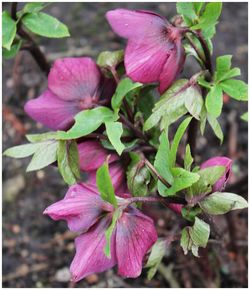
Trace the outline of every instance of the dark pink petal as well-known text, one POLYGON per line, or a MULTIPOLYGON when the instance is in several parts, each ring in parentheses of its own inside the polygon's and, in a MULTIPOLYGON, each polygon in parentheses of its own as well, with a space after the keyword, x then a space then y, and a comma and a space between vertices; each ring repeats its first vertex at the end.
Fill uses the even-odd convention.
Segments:
POLYGON ((111 222, 111 215, 101 219, 101 220, 87 232, 78 237, 75 241, 76 249, 76 253, 70 267, 70 271, 72 275, 72 280, 76 282, 91 274, 96 273, 102 272, 112 267, 116 264, 115 243, 115 230, 113 233, 111 240, 111 259, 107 258, 104 253, 104 249, 106 242, 105 236, 105 232, 110 224, 111 222))
POLYGON ((99 96, 99 86, 101 75, 99 69, 94 61, 90 58, 86 57, 80 58, 68 58, 60 59, 56 60, 49 74, 48 79, 48 86, 50 90, 60 98, 67 101, 77 100, 81 100, 83 101, 90 98, 97 99, 99 96))
POLYGON ((175 213, 180 214, 181 214, 182 208, 183 208, 183 204, 173 203, 171 203, 167 205, 167 207, 175 212, 175 213))
POLYGON ((152 35, 158 35, 161 31, 162 27, 165 27, 168 23, 162 17, 157 14, 147 11, 135 10, 135 11, 124 9, 116 9, 110 11, 106 13, 106 17, 108 21, 111 26, 113 31, 122 37, 127 38, 136 39, 144 37, 147 35, 151 36, 152 35))
POLYGON ((232 160, 226 157, 221 157, 217 156, 219 157, 214 157, 210 159, 209 159, 203 163, 202 164, 200 167, 202 169, 214 166, 224 166, 225 168, 225 172, 223 176, 214 184, 213 189, 214 193, 216 191, 222 191, 225 187, 229 179, 231 174, 232 164, 232 160))
POLYGON ((159 90, 161 94, 169 88, 169 87, 177 77, 181 71, 183 67, 185 60, 185 51, 181 43, 181 39, 177 39, 175 46, 176 45, 175 49, 173 49, 163 68, 159 78, 160 83, 159 90))
POLYGON ((118 159, 118 155, 114 154, 109 154, 110 152, 102 147, 100 143, 96 141, 85 141, 79 144, 78 143, 78 148, 80 164, 80 169, 83 171, 90 171, 97 170, 106 160, 108 156, 109 155, 110 155, 109 162, 110 163, 118 159))
POLYGON ((67 129, 73 122, 74 117, 80 110, 79 105, 75 102, 67 102, 60 99, 50 91, 46 90, 41 96, 35 99, 31 100, 27 102, 24 108, 26 113, 33 119, 54 130, 60 130, 67 129))
POLYGON ((117 224, 116 237, 116 252, 118 263, 118 271, 121 276, 133 278, 137 277, 141 274, 143 257, 144 257, 146 253, 151 247, 157 239, 157 233, 152 220, 141 212, 134 208, 130 208, 128 212, 123 212, 122 217, 118 220, 117 224))
POLYGON ((105 211, 112 210, 112 206, 105 202, 101 199, 97 192, 92 189, 90 189, 86 186, 77 184, 70 187, 64 199, 61 200, 53 204, 46 209, 43 213, 49 215, 52 219, 56 220, 60 220, 62 219, 67 221, 69 229, 73 231, 85 231, 97 221, 101 214, 105 211))

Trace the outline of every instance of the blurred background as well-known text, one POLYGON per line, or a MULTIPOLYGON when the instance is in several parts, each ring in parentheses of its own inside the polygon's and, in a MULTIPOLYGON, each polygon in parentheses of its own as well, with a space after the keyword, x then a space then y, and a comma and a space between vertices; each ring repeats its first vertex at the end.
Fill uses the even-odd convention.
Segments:
MULTIPOLYGON (((49 205, 63 197, 67 188, 55 168, 49 167, 37 172, 24 173, 30 159, 14 159, 3 157, 3 287, 38 287, 171 287, 247 287, 247 210, 237 211, 215 219, 215 223, 222 233, 224 241, 210 241, 206 250, 202 251, 200 259, 184 255, 177 241, 171 245, 160 270, 150 282, 146 277, 146 270, 138 279, 123 279, 116 274, 116 268, 101 274, 93 274, 75 285, 71 282, 68 268, 74 255, 74 234, 68 232, 65 221, 55 222, 42 215, 43 210, 49 205)), ((59 19, 69 27, 71 37, 64 39, 54 39, 38 38, 37 40, 50 62, 60 57, 89 55, 96 58, 100 51, 122 49, 126 41, 114 35, 105 19, 105 12, 114 8, 144 9, 156 12, 169 19, 176 14, 175 3, 53 3, 44 10, 59 19)), ((21 51, 14 60, 3 61, 3 149, 25 143, 25 134, 47 131, 42 126, 32 121, 24 112, 23 107, 26 101, 36 97, 46 88, 47 80, 28 52, 21 51)), ((200 136, 197 143, 197 161, 201 162, 215 155, 226 155, 234 159, 233 174, 226 191, 236 192, 247 198, 247 124, 240 119, 240 115, 247 110, 247 104, 225 99, 224 112, 219 119, 225 135, 224 145, 219 146, 219 142, 208 127, 204 137, 200 136)), ((243 81, 247 81, 248 45, 248 3, 223 3, 222 13, 213 42, 215 55, 233 54, 233 65, 241 68, 243 81)), ((150 214, 156 220, 159 236, 164 236, 180 230, 182 224, 181 219, 165 208, 151 207, 150 214)), ((183 76, 191 76, 196 70, 193 59, 189 58, 183 76)), ((3 9, 10 9, 10 3, 3 3, 3 9)), ((20 2, 17 7, 23 7, 20 2)))

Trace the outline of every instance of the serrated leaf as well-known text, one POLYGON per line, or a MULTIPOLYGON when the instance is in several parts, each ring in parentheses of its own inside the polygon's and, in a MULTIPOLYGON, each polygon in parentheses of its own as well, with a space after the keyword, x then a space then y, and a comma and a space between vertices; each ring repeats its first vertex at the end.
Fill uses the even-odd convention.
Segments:
POLYGON ((120 63, 123 61, 124 55, 124 51, 122 50, 118 50, 116 51, 107 51, 101 52, 98 56, 97 60, 97 64, 102 67, 108 67, 110 68, 115 67, 120 63))
POLYGON ((188 111, 192 116, 198 120, 200 120, 200 115, 202 107, 204 102, 200 91, 199 90, 194 88, 194 90, 192 90, 192 94, 191 92, 188 97, 185 98, 185 106, 188 111))
POLYGON ((117 112, 119 111, 122 104, 122 102, 125 96, 130 92, 137 88, 141 87, 142 85, 142 84, 137 82, 133 82, 130 78, 126 77, 120 81, 116 89, 115 93, 112 98, 111 104, 114 111, 117 112))
POLYGON ((208 27, 215 26, 219 17, 221 13, 222 7, 222 3, 220 2, 212 2, 207 4, 206 3, 205 9, 201 16, 200 16, 198 24, 195 25, 190 28, 194 29, 205 29, 208 27))
POLYGON ((161 183, 158 183, 158 190, 161 196, 172 196, 176 193, 186 188, 190 187, 190 186, 198 181, 200 177, 197 173, 193 173, 186 170, 182 168, 177 168, 177 167, 171 169, 174 179, 172 185, 168 188, 161 183))
POLYGON ((32 12, 34 13, 28 13, 23 16, 22 21, 22 22, 27 29, 35 34, 50 38, 61 38, 70 36, 67 26, 65 25, 57 19, 45 13, 41 12, 35 12, 37 13, 32 12))
POLYGON ((53 163, 57 160, 57 152, 58 142, 56 141, 47 141, 39 143, 39 146, 35 152, 26 170, 28 172, 38 170, 43 168, 53 163))
POLYGON ((122 213, 123 212, 119 209, 115 210, 112 217, 112 221, 110 225, 106 231, 105 230, 105 235, 106 243, 104 249, 104 253, 107 258, 111 259, 111 238, 113 233, 116 226, 116 224, 122 213))
POLYGON ((145 266, 146 268, 150 268, 149 269, 147 273, 147 277, 150 281, 153 278, 164 256, 166 252, 167 244, 166 240, 164 239, 158 239, 155 243, 152 248, 147 262, 145 266))
POLYGON ((114 114, 109 108, 105 107, 98 107, 91 110, 86 110, 82 111, 79 113, 74 117, 75 121, 75 122, 71 129, 66 132, 62 131, 57 131, 57 138, 60 139, 66 140, 67 139, 74 139, 79 138, 83 136, 85 136, 91 133, 100 127, 100 125, 106 122, 110 121, 114 121, 114 114))
POLYGON ((15 37, 17 29, 16 24, 16 23, 11 17, 7 11, 3 11, 2 14, 2 47, 3 47, 8 50, 12 49, 11 48, 11 46, 15 37))
POLYGON ((4 48, 3 47, 2 54, 5 59, 10 59, 16 56, 16 55, 19 51, 21 47, 22 43, 22 40, 18 40, 16 43, 12 44, 11 48, 9 49, 11 50, 8 50, 4 48))
POLYGON ((182 15, 186 24, 189 26, 191 26, 194 22, 194 20, 198 18, 195 11, 194 4, 193 2, 177 2, 176 5, 176 9, 178 14, 182 15))
POLYGON ((35 134, 30 134, 26 135, 27 140, 32 143, 40 142, 50 140, 56 140, 57 138, 57 132, 45 132, 47 133, 35 134))
POLYGON ((219 85, 223 91, 231 97, 237 100, 242 101, 247 101, 248 99, 248 87, 246 83, 240 80, 239 80, 229 79, 231 80, 226 80, 220 83, 219 85))
POLYGON ((123 132, 123 128, 121 123, 119 122, 107 121, 109 122, 105 122, 106 130, 109 140, 119 155, 121 155, 121 154, 125 148, 124 144, 121 141, 121 137, 123 132))
POLYGON ((185 98, 190 94, 190 90, 188 84, 188 80, 184 79, 176 81, 161 97, 159 101, 155 105, 155 106, 151 115, 146 121, 144 125, 144 132, 150 129, 156 125, 159 124, 160 120, 164 117, 169 125, 177 120, 182 116, 188 112, 185 106, 185 98))
POLYGON ((191 154, 190 146, 188 143, 186 146, 184 161, 184 168, 189 171, 190 171, 192 163, 193 163, 193 158, 191 154))
POLYGON ((113 187, 111 178, 109 172, 109 168, 107 160, 97 171, 96 176, 96 181, 98 189, 100 193, 101 198, 105 201, 109 202, 110 203, 116 208, 117 208, 117 201, 115 196, 114 187, 113 187))
POLYGON ((231 68, 231 61, 232 55, 226 55, 218 57, 217 56, 216 63, 215 82, 220 82, 240 75, 241 73, 240 69, 238 68, 229 69, 231 68))
POLYGON ((26 144, 12 147, 4 151, 3 155, 14 158, 24 158, 34 154, 37 149, 39 148, 40 144, 38 143, 34 144, 26 144))
POLYGON ((137 106, 139 110, 142 114, 145 121, 151 115, 155 100, 154 93, 152 86, 148 86, 143 88, 140 90, 140 93, 137 98, 137 106))
POLYGON ((219 123, 217 119, 209 114, 207 114, 207 118, 208 122, 213 130, 216 136, 220 141, 221 145, 223 142, 224 137, 223 132, 219 123))
POLYGON ((58 145, 57 156, 58 168, 65 182, 70 185, 75 184, 80 177, 79 158, 78 152, 77 143, 73 140, 69 142, 62 140, 60 140, 58 145))
POLYGON ((233 193, 223 192, 214 192, 208 196, 203 200, 200 203, 201 208, 207 213, 213 215, 219 215, 224 214, 232 210, 242 209, 248 207, 247 201, 242 197, 238 195, 233 193))
POLYGON ((219 85, 214 85, 216 86, 212 87, 206 97, 206 102, 205 102, 207 110, 209 114, 216 118, 221 115, 221 113, 223 105, 223 95, 222 90, 219 85))

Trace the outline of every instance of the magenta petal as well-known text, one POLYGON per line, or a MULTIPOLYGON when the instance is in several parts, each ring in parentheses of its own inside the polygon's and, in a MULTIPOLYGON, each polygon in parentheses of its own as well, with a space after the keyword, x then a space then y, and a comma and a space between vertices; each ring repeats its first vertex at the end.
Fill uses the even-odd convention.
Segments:
POLYGON ((225 187, 230 177, 232 168, 232 160, 226 157, 221 157, 217 156, 219 157, 214 157, 209 159, 203 163, 202 164, 200 167, 200 169, 204 169, 205 168, 215 166, 224 166, 225 168, 225 172, 223 176, 214 184, 213 189, 214 193, 216 191, 222 191, 225 187))
POLYGON ((105 161, 108 155, 110 155, 109 162, 110 163, 118 159, 118 155, 114 154, 109 154, 109 151, 103 148, 99 142, 95 141, 85 141, 79 144, 78 143, 78 148, 80 164, 80 169, 83 171, 90 171, 97 170, 105 161))
POLYGON ((112 267, 116 264, 115 243, 115 230, 113 233, 111 240, 111 259, 107 258, 104 253, 104 249, 106 242, 105 236, 105 232, 110 224, 111 222, 111 216, 107 216, 101 220, 87 232, 78 237, 75 241, 76 249, 76 253, 70 267, 70 271, 72 275, 72 280, 76 282, 93 273, 97 273, 102 272, 112 267))
POLYGON ((114 32, 121 36, 121 37, 135 39, 141 38, 147 35, 147 36, 156 35, 160 32, 162 27, 165 27, 167 23, 162 17, 157 14, 151 12, 138 10, 134 11, 125 9, 116 9, 110 11, 106 13, 106 17, 114 32))
POLYGON ((151 247, 157 239, 157 233, 154 225, 152 219, 141 213, 141 212, 134 208, 130 208, 129 212, 124 212, 121 218, 117 221, 116 242, 116 252, 118 263, 118 271, 121 276, 133 278, 137 277, 141 274, 143 257, 144 257, 146 253, 151 247))
POLYGON ((56 60, 53 66, 50 71, 48 78, 48 85, 50 90, 54 93, 60 98, 67 101, 89 99, 90 97, 94 98, 99 95, 98 88, 100 81, 101 76, 99 69, 95 63, 91 58, 85 57, 80 58, 68 58, 60 59, 56 60))
POLYGON ((68 128, 73 122, 74 117, 80 110, 79 105, 75 102, 67 102, 60 99, 50 91, 46 90, 41 96, 35 99, 31 100, 26 103, 24 108, 26 113, 33 119, 52 129, 57 130, 62 130, 68 128))
POLYGON ((183 67, 185 60, 185 51, 181 43, 182 42, 179 38, 177 42, 176 40, 176 49, 172 50, 170 55, 165 64, 159 78, 160 83, 159 90, 161 94, 169 88, 169 87, 177 77, 178 75, 181 71, 183 67))
POLYGON ((79 231, 85 231, 96 222, 105 209, 106 211, 109 206, 112 211, 112 206, 104 202, 100 197, 96 191, 96 193, 83 185, 75 185, 70 187, 64 199, 57 202, 48 207, 43 213, 49 215, 52 219, 56 220, 60 220, 62 219, 67 221, 69 229, 76 232, 79 231))

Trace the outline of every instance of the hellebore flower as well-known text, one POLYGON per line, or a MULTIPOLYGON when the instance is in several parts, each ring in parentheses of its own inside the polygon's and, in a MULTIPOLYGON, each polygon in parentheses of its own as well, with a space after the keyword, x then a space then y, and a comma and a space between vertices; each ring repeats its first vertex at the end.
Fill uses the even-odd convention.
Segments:
POLYGON ((125 52, 125 57, 124 61, 127 75, 134 81, 145 83, 158 82, 160 83, 159 90, 161 94, 170 86, 182 69, 185 61, 185 52, 181 42, 184 29, 175 27, 172 25, 165 19, 159 15, 148 11, 137 10, 133 11, 125 9, 117 9, 107 12, 106 17, 114 32, 124 38, 128 38, 128 43, 125 52))
POLYGON ((128 192, 125 173, 123 168, 121 162, 119 162, 119 156, 114 153, 110 153, 107 149, 103 148, 99 142, 95 141, 85 141, 78 144, 79 161, 80 165, 80 169, 88 173, 88 178, 87 183, 96 186, 96 171, 106 160, 109 155, 108 163, 109 161, 109 171, 114 189, 117 195, 123 197, 130 197, 131 194, 124 195, 125 192, 128 192))
POLYGON ((66 220, 70 229, 74 231, 81 232, 80 236, 76 238, 75 242, 76 248, 76 253, 71 265, 70 270, 72 274, 72 279, 76 282, 91 274, 104 271, 118 264, 118 272, 121 276, 128 277, 137 277, 141 273, 143 257, 157 239, 157 234, 152 220, 135 208, 131 206, 124 207, 123 199, 119 199, 121 213, 117 221, 111 237, 111 258, 106 257, 104 253, 104 248, 106 244, 105 232, 111 224, 112 216, 115 210, 112 205, 107 202, 103 201, 97 192, 87 185, 83 184, 79 184, 71 186, 64 199, 48 207, 44 212, 55 220, 61 219, 66 220))
POLYGON ((200 168, 202 169, 214 166, 223 166, 225 167, 225 171, 222 177, 219 178, 213 186, 213 191, 220 191, 224 190, 225 186, 229 179, 231 174, 232 160, 226 157, 221 157, 217 156, 219 157, 214 157, 208 160, 201 164, 200 168))
POLYGON ((75 115, 82 110, 92 108, 96 106, 101 96, 105 93, 107 98, 111 97, 115 88, 113 80, 105 80, 96 64, 91 58, 85 57, 80 58, 66 58, 56 60, 48 76, 48 88, 42 95, 35 99, 27 102, 24 109, 30 117, 48 127, 55 130, 61 130, 68 129, 73 123, 75 115))

